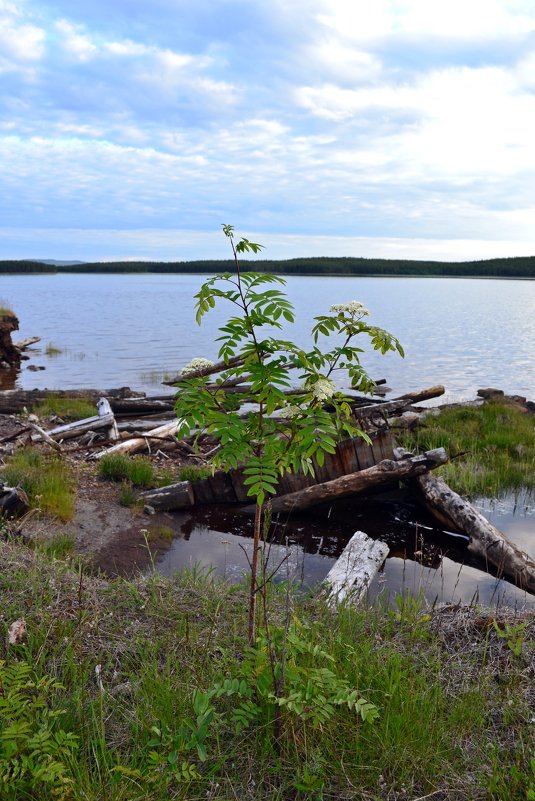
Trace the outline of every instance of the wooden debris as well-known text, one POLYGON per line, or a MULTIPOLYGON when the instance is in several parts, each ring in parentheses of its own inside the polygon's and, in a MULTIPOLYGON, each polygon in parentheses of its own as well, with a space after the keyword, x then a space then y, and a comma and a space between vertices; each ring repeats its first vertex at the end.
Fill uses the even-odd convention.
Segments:
POLYGON ((42 438, 49 444, 53 441, 64 440, 78 437, 90 431, 94 431, 100 429, 108 429, 110 433, 110 439, 118 439, 118 433, 113 412, 107 399, 101 397, 97 405, 99 409, 99 414, 94 416, 59 426, 47 432, 32 423, 32 427, 38 430, 31 437, 32 441, 37 441, 42 438))
POLYGON ((32 345, 37 343, 41 341, 41 337, 37 336, 32 336, 19 341, 13 343, 14 347, 20 352, 25 350, 32 345))
POLYGON ((21 412, 45 401, 50 398, 70 398, 83 399, 96 404, 101 396, 109 399, 113 409, 114 398, 120 399, 139 396, 141 393, 135 393, 128 387, 123 388, 102 390, 94 389, 43 390, 39 389, 31 390, 21 390, 17 389, 0 391, 0 413, 11 414, 21 412))
POLYGON ((182 380, 186 378, 197 378, 217 374, 242 363, 245 361, 245 357, 241 356, 236 356, 228 360, 228 362, 222 361, 213 364, 199 369, 195 371, 189 372, 185 375, 179 373, 171 379, 162 382, 164 385, 173 386, 177 384, 182 380))
POLYGON ((138 495, 139 500, 157 510, 182 509, 194 506, 195 500, 192 485, 190 481, 183 481, 168 486, 143 492, 138 495))
POLYGON ((368 405, 353 407, 354 414, 357 419, 378 415, 385 417, 396 414, 400 414, 406 409, 414 404, 438 397, 444 394, 445 390, 442 385, 437 385, 420 391, 406 394, 391 401, 376 403, 372 403, 368 405))
POLYGON ((421 492, 430 510, 441 524, 464 532, 471 537, 466 550, 483 564, 492 567, 498 576, 535 596, 535 560, 510 541, 468 502, 452 491, 442 479, 428 475, 421 475, 415 479, 415 484, 421 492))
POLYGON ((361 531, 357 531, 350 540, 335 564, 329 572, 323 583, 328 593, 330 603, 335 606, 341 603, 349 597, 356 602, 361 599, 372 580, 387 557, 389 552, 389 545, 379 540, 373 540, 361 531))
POLYGON ((149 440, 155 439, 158 440, 164 440, 175 437, 180 424, 180 420, 175 420, 146 432, 146 436, 132 438, 117 444, 105 450, 93 455, 92 458, 98 460, 104 456, 110 454, 130 454, 135 453, 145 448, 149 448, 149 440))
MULTIPOLYGON (((411 456, 398 461, 386 459, 366 469, 351 473, 320 484, 313 485, 301 490, 273 498, 271 502, 272 512, 288 512, 305 509, 326 501, 372 490, 390 483, 409 478, 426 472, 446 463, 448 459, 446 452, 442 447, 417 456, 411 456)), ((254 513, 254 506, 249 506, 242 510, 246 513, 254 513)))

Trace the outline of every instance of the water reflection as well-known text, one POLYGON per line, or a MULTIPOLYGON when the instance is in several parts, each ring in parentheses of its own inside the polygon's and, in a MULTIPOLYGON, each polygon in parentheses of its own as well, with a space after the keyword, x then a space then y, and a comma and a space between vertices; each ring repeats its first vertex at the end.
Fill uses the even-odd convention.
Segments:
MULTIPOLYGON (((354 532, 359 530, 389 543, 390 555, 382 572, 370 586, 370 596, 381 595, 392 601, 400 591, 421 592, 430 603, 472 603, 535 608, 535 599, 511 585, 481 571, 466 550, 467 538, 458 532, 447 532, 437 528, 423 509, 407 495, 400 492, 318 506, 312 512, 277 517, 272 527, 269 546, 269 572, 282 562, 278 577, 284 579, 290 574, 305 589, 322 581, 354 532)), ((155 567, 166 576, 185 567, 197 565, 213 570, 217 576, 238 582, 247 571, 252 548, 253 520, 237 513, 235 507, 225 506, 198 508, 180 527, 180 532, 167 552, 159 558, 155 567)), ((494 510, 494 524, 515 539, 515 527, 523 520, 513 513, 503 514, 501 507, 494 510)), ((533 508, 529 506, 529 515, 523 523, 531 526, 531 548, 525 543, 526 550, 533 552, 533 508)))

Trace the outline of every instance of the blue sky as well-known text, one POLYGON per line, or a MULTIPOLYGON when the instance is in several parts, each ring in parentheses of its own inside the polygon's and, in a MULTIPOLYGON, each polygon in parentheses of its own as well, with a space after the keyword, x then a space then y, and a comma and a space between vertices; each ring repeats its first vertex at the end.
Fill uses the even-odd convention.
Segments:
POLYGON ((535 0, 231 0, 50 0, 0 0, 0 258, 153 259, 223 258, 228 255, 219 227, 224 221, 266 246, 265 256, 336 255, 453 259, 535 254, 535 0))

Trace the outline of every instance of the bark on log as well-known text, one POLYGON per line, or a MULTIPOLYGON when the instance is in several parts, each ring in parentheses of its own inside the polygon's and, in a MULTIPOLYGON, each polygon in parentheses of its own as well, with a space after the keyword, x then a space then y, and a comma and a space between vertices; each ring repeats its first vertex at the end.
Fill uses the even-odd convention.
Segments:
POLYGON ((156 399, 148 397, 136 397, 124 399, 116 398, 111 398, 110 401, 114 412, 117 416, 157 414, 161 412, 174 412, 175 402, 173 394, 167 401, 160 398, 156 399))
POLYGON ((507 539, 505 535, 495 527, 469 503, 452 491, 442 479, 423 474, 415 479, 416 485, 423 495, 432 513, 441 523, 465 532, 471 539, 466 549, 486 566, 492 566, 498 576, 535 596, 535 560, 507 539))
POLYGON ((180 420, 175 420, 148 431, 145 437, 136 437, 119 443, 99 453, 93 454, 91 458, 98 460, 104 456, 110 454, 128 454, 135 453, 147 447, 149 439, 166 439, 175 436, 180 424, 180 420))
MULTIPOLYGON (((419 475, 446 463, 448 459, 444 448, 438 448, 417 456, 408 457, 398 461, 390 460, 383 460, 374 466, 332 480, 321 484, 316 484, 301 490, 273 498, 271 502, 272 513, 305 509, 326 501, 368 491, 385 484, 419 475)), ((241 510, 246 513, 254 513, 255 506, 248 506, 241 510)))
POLYGON ((374 403, 369 405, 354 407, 354 413, 357 418, 378 414, 383 416, 396 414, 401 412, 411 405, 443 395, 445 390, 442 384, 416 392, 409 393, 393 400, 381 403, 374 403))
POLYGON ((389 545, 379 540, 373 540, 361 531, 357 531, 350 540, 337 561, 328 574, 323 583, 327 590, 329 603, 334 607, 350 596, 353 601, 358 602, 367 589, 370 583, 387 557, 389 550, 389 545))
MULTIPOLYGON (((105 428, 112 429, 115 422, 113 413, 108 414, 97 415, 57 427, 46 432, 49 438, 58 441, 79 437, 88 432, 105 428)), ((34 433, 31 438, 34 442, 42 438, 42 433, 34 433)))
POLYGON ((114 389, 89 389, 45 390, 37 389, 28 391, 22 390, 6 390, 0 391, 0 413, 11 414, 21 412, 24 408, 28 409, 50 398, 74 398, 87 400, 96 404, 101 397, 108 397, 113 409, 114 399, 119 399, 139 396, 140 392, 134 392, 128 387, 114 389))
POLYGON ((190 481, 183 481, 178 483, 140 493, 138 497, 143 503, 151 506, 158 510, 168 510, 188 508, 194 506, 194 495, 191 483, 190 481))

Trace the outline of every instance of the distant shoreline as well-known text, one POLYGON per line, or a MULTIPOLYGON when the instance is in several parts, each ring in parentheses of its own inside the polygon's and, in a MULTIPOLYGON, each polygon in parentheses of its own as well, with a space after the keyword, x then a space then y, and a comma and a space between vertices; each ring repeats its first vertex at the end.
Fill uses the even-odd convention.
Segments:
MULTIPOLYGON (((535 256, 455 262, 423 260, 389 259, 372 259, 352 257, 314 257, 283 260, 241 260, 242 267, 246 270, 284 275, 348 277, 352 276, 371 277, 463 277, 527 279, 535 278, 535 256)), ((53 263, 34 260, 0 260, 0 274, 92 274, 207 274, 233 272, 232 260, 204 260, 173 262, 142 261, 130 262, 53 263)))

